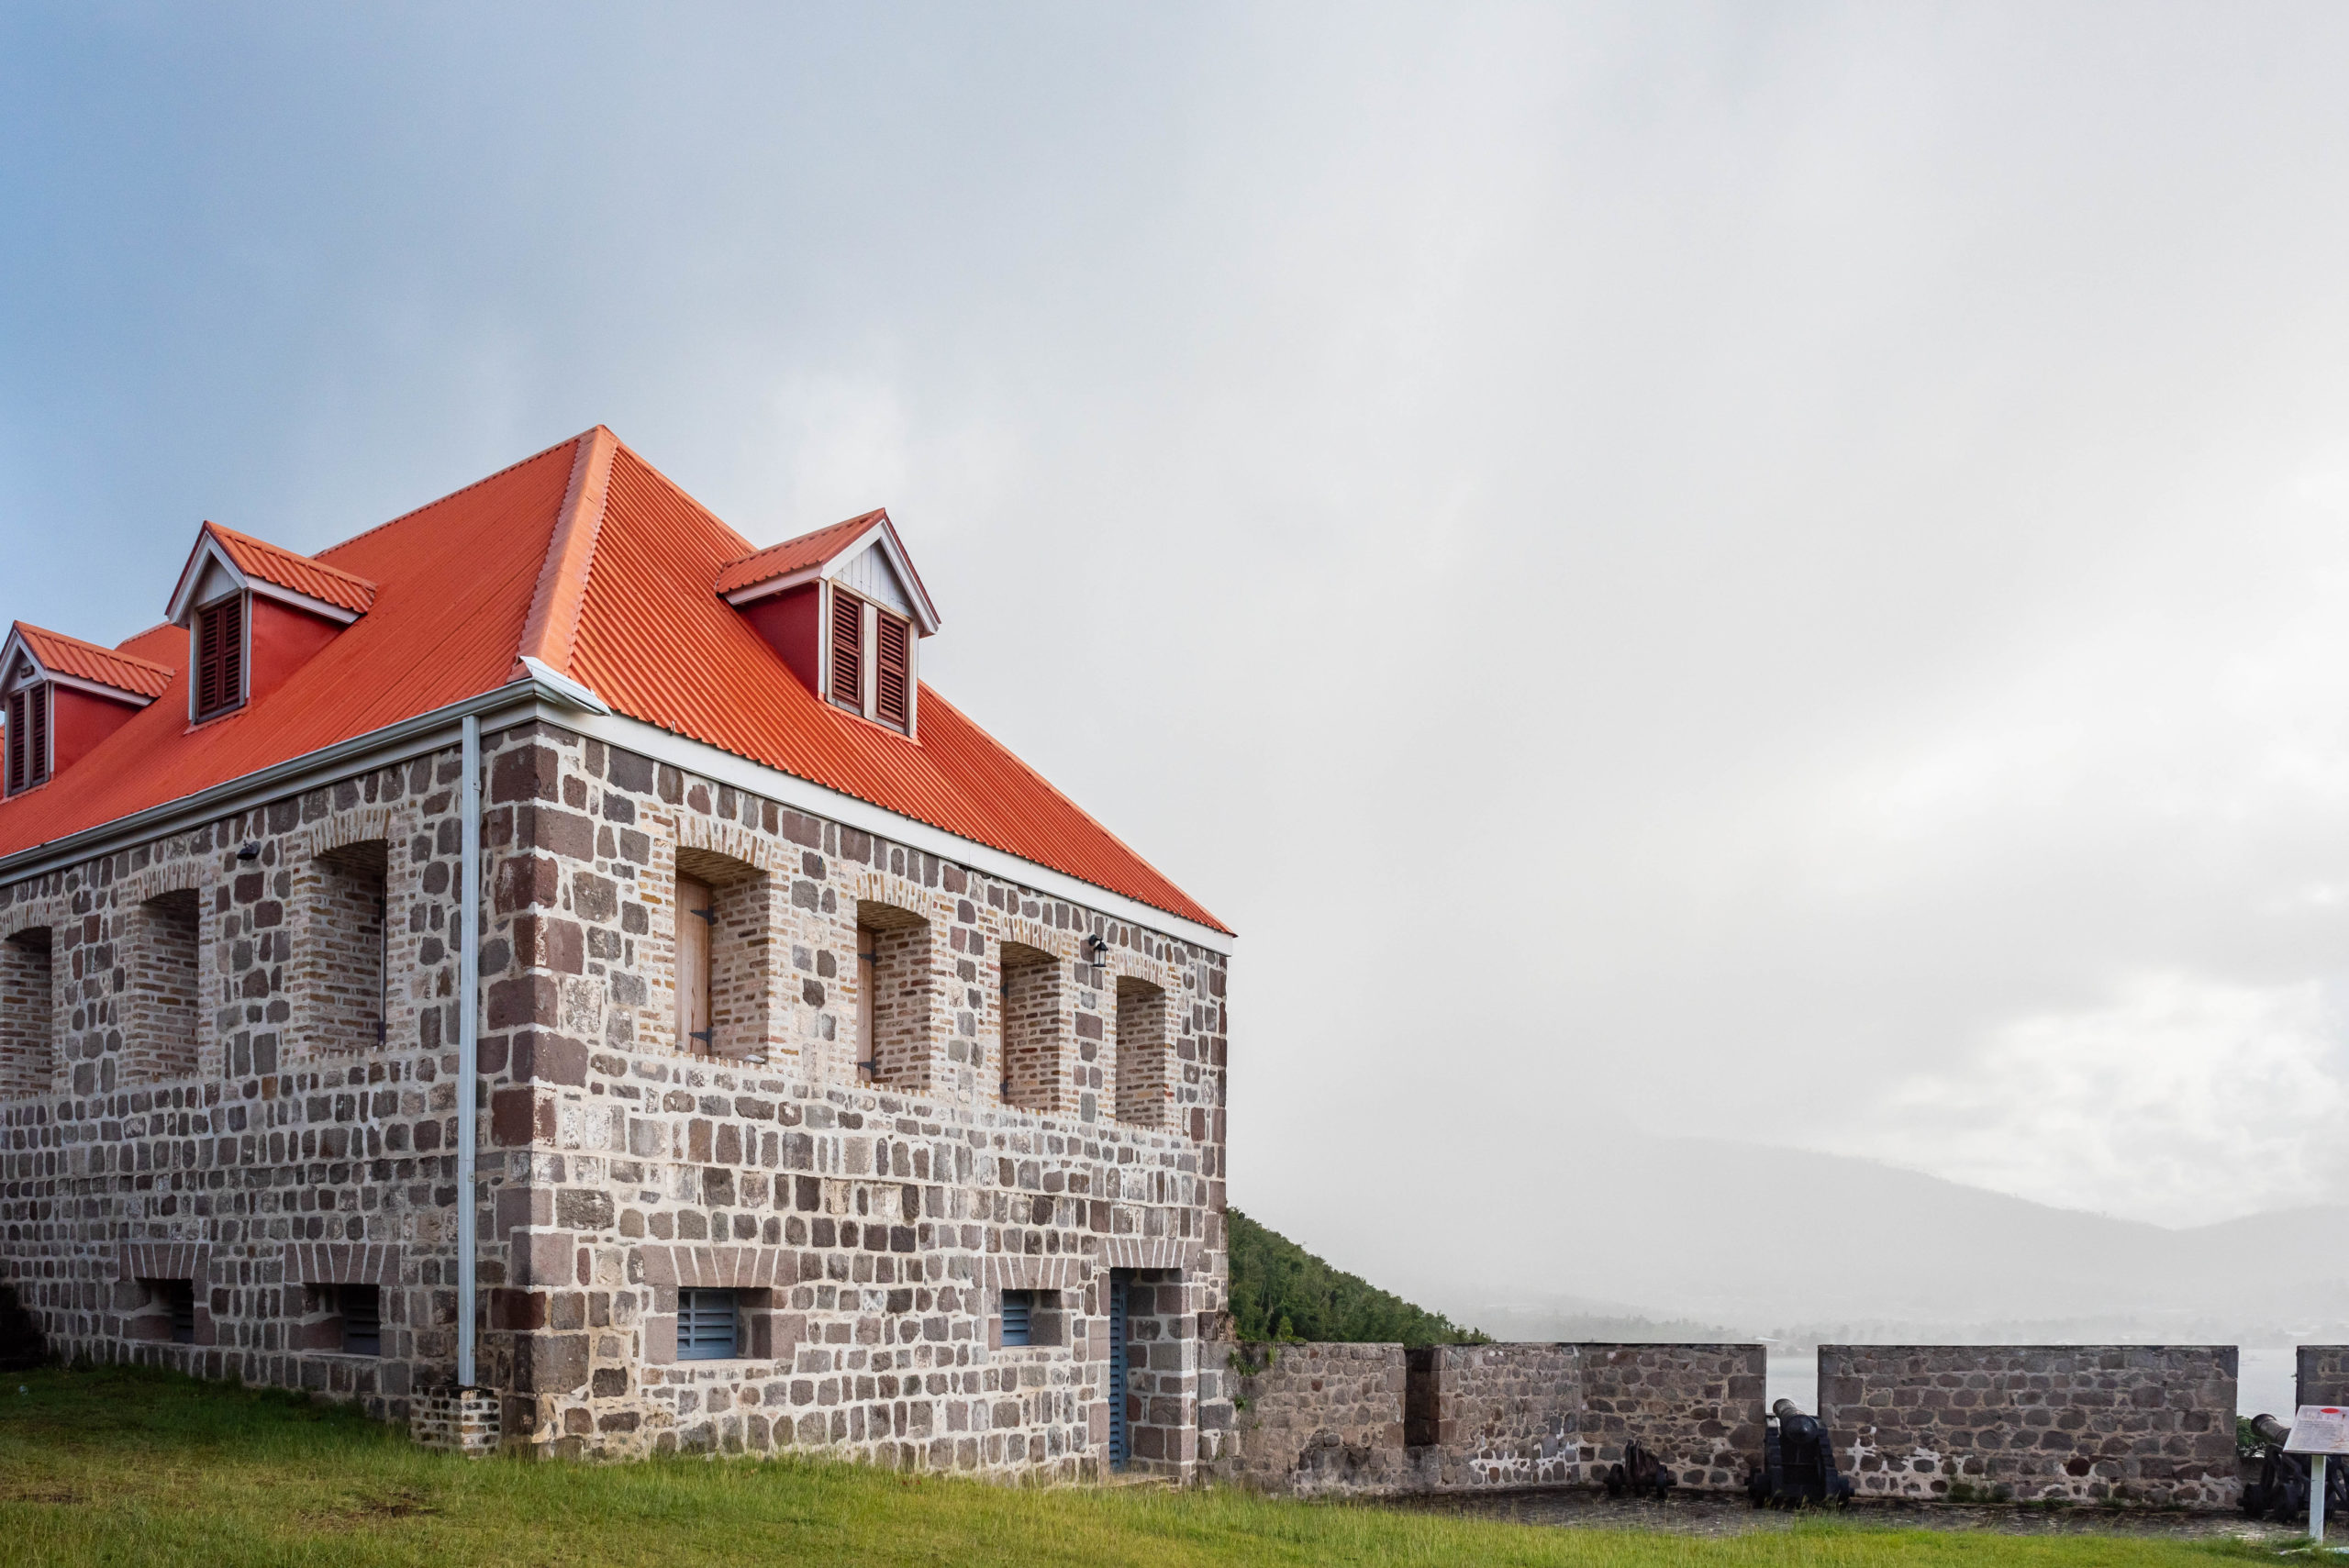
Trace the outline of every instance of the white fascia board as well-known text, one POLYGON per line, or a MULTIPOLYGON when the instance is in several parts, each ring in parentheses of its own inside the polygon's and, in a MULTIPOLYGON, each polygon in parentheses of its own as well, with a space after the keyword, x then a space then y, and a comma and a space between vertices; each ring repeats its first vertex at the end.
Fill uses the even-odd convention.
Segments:
POLYGON ((26 641, 19 629, 12 626, 6 641, 0 643, 0 688, 4 688, 15 666, 15 655, 21 654, 34 668, 34 681, 53 678, 43 662, 26 641))
POLYGON ((212 534, 207 530, 202 531, 168 602, 165 619, 168 624, 184 624, 194 606, 193 599, 207 562, 217 562, 228 576, 241 586, 250 588, 250 582, 212 534))
POLYGON ((913 607, 918 627, 924 637, 935 634, 941 624, 934 606, 930 602, 885 514, 850 544, 835 553, 822 567, 822 575, 830 580, 868 548, 877 544, 913 607))
POLYGON ((12 628, 5 641, 0 641, 0 681, 13 665, 13 655, 20 653, 34 668, 36 680, 138 708, 146 706, 155 699, 147 695, 80 677, 58 673, 48 667, 17 628, 12 628))
POLYGON ((821 564, 800 569, 785 575, 763 580, 724 595, 727 604, 739 607, 784 592, 805 584, 816 581, 825 573, 821 564))
POLYGON ((201 537, 185 567, 167 606, 166 623, 182 624, 195 606, 192 601, 206 562, 217 562, 226 574, 244 591, 267 597, 340 625, 354 623, 360 613, 253 576, 242 571, 213 535, 206 531, 201 537))
POLYGON ((44 671, 44 678, 55 686, 80 692, 135 708, 143 708, 156 699, 145 695, 73 676, 44 671))
POLYGON ((343 625, 354 623, 362 613, 323 601, 264 580, 246 576, 247 592, 283 603, 315 616, 343 625))
POLYGON ((1229 956, 1235 951, 1237 938, 1019 856, 961 837, 933 826, 715 747, 622 715, 547 709, 546 722, 801 811, 863 831, 1126 922, 1229 956))

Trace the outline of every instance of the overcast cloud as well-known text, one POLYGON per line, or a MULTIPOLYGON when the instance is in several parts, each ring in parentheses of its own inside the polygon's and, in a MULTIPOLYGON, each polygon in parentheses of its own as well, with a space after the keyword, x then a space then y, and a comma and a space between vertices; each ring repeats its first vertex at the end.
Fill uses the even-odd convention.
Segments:
POLYGON ((256 8, 8 7, 0 19, 0 613, 112 640, 153 622, 201 517, 314 550, 600 420, 760 543, 888 505, 946 617, 925 656, 932 681, 1236 927, 1233 1199, 1312 1238, 1369 1159, 1437 1181, 1489 1176, 1480 1203, 1544 1204, 1575 1127, 1603 1124, 1870 1154, 2048 1202, 2179 1224, 2349 1194, 2339 1142, 2349 1045, 2349 16, 2321 6, 1671 6, 1610 7, 256 8))

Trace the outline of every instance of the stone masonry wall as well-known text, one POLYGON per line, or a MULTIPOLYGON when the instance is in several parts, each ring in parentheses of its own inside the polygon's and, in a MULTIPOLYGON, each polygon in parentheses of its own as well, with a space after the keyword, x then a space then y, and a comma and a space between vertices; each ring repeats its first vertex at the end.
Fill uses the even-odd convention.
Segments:
POLYGON ((1670 1465, 1683 1486, 1698 1490, 1738 1490, 1762 1455, 1765 1347, 1754 1345, 1642 1345, 1541 1343, 1426 1347, 1330 1344, 1239 1347, 1219 1342, 1208 1361, 1232 1396, 1231 1439, 1215 1448, 1217 1477, 1269 1491, 1293 1493, 1432 1491, 1598 1484, 1634 1437, 1670 1465), (1389 1432, 1382 1378, 1391 1362, 1403 1377, 1399 1421, 1389 1432), (1251 1364, 1268 1356, 1270 1367, 1252 1373, 1251 1364))
MULTIPOLYGON (((2297 1348, 2296 1382, 2296 1405, 2349 1407, 2349 1345, 2304 1345, 2297 1348)), ((2288 1426, 2294 1418, 2294 1412, 2271 1411, 2288 1426)))
POLYGON ((1230 1389, 1230 1441, 1216 1471, 1220 1479, 1264 1491, 1301 1496, 1336 1493, 1375 1494, 1404 1489, 1408 1484, 1405 1436, 1406 1351, 1398 1344, 1316 1343, 1248 1347, 1219 1340, 1209 1348, 1206 1366, 1230 1389))
POLYGON ((1952 1347, 1821 1346, 1819 1351, 1820 1414, 1831 1435, 1839 1462, 1863 1496, 1944 1498, 1962 1485, 1975 1495, 2027 1501, 2058 1499, 2218 1507, 2232 1506, 2240 1492, 2234 1446, 2237 1354, 2233 1347, 1952 1347))
POLYGON ((453 1362, 454 1116, 452 895, 457 837, 454 752, 396 766, 0 890, 0 937, 49 941, 53 995, 43 1032, 36 1011, 12 1012, 5 1074, 19 1090, 0 1107, 0 1264, 58 1353, 161 1363, 199 1375, 335 1393, 398 1420, 420 1382, 453 1362), (296 870, 321 853, 391 833, 400 841, 390 875, 396 984, 386 1046, 317 1051, 293 1039, 289 924, 296 870), (382 1290, 383 1356, 362 1358, 324 1348, 317 1287, 373 1284, 382 1290), (174 1344, 155 1287, 185 1281, 195 1298, 195 1343, 174 1344), (191 913, 196 940, 191 955, 183 938, 191 913), (182 994, 192 963, 195 995, 182 994))
MULTIPOLYGON (((1220 956, 547 725, 487 735, 479 1183, 482 1384, 498 1393, 502 1444, 551 1453, 808 1448, 897 1465, 1075 1476, 1100 1473, 1107 1454, 1108 1290, 1123 1278, 1130 1309, 1128 1429, 1136 1469, 1185 1475, 1198 1459, 1198 1321, 1223 1305, 1224 967, 1220 956), (716 1055, 676 1047, 674 881, 680 855, 721 877, 727 1024, 716 1055), (1055 1115, 1004 1103, 1000 962, 1007 942, 1057 966, 1046 1004, 1069 1071, 1032 1091, 1055 1115), (925 998, 875 1084, 856 1082, 857 926, 878 905, 906 951, 896 995, 925 998), (1121 1121, 1115 1051, 1119 982, 1152 986, 1167 998, 1158 1079, 1121 1121), (728 1362, 675 1360, 676 1290, 692 1284, 737 1290, 748 1354, 728 1362), (1054 1291, 1068 1327, 1057 1345, 991 1350, 990 1327, 1005 1289, 1054 1291)), ((0 1105, 0 1262, 59 1350, 349 1396, 394 1420, 451 1381, 454 1347, 457 761, 454 749, 0 891, 0 937, 51 941, 48 1040, 31 1009, 10 1008, 0 1047, 54 1061, 39 1090, 0 1105), (131 1070, 127 1013, 145 904, 192 890, 198 917, 195 1073, 150 1083, 131 1070), (385 1043, 362 1039, 367 927, 344 942, 352 973, 321 976, 299 934, 334 911, 318 867, 365 867, 357 909, 384 860, 385 1043), (384 1355, 350 1357, 328 1348, 337 1284, 381 1287, 384 1355), (196 1283, 197 1342, 173 1344, 152 1281, 196 1283)), ((0 1000, 36 972, 28 958, 0 973, 0 1000)))
POLYGON ((1410 1393, 1408 1440, 1413 1449, 1415 1486, 1445 1490, 1496 1486, 1576 1484, 1585 1479, 1583 1462, 1593 1457, 1579 1441, 1584 1408, 1581 1347, 1563 1342, 1424 1347, 1409 1351, 1410 1393))
POLYGON ((1584 1479, 1598 1480, 1601 1468, 1620 1460, 1626 1440, 1635 1439, 1671 1466, 1682 1486, 1696 1490, 1742 1490, 1750 1469, 1760 1465, 1764 1446, 1766 1351, 1761 1344, 1580 1345, 1584 1410, 1577 1436, 1587 1451, 1584 1479))

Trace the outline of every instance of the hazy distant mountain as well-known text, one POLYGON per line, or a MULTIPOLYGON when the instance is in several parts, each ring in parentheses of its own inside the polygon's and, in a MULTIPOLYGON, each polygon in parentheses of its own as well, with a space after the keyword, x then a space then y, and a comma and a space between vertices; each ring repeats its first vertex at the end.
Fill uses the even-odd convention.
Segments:
POLYGON ((1685 1337, 1702 1324, 1798 1338, 2200 1340, 2270 1344, 2349 1339, 2349 1206, 2327 1205, 2180 1230, 2045 1206, 1872 1162, 1776 1148, 1614 1134, 1576 1140, 1570 1151, 1572 1176, 1491 1172, 1467 1195, 1429 1182, 1375 1211, 1251 1200, 1250 1207, 1322 1247, 1334 1264, 1365 1270, 1415 1299, 1502 1338, 1685 1337), (1642 1317, 1657 1325, 1653 1337, 1625 1332, 1642 1317))

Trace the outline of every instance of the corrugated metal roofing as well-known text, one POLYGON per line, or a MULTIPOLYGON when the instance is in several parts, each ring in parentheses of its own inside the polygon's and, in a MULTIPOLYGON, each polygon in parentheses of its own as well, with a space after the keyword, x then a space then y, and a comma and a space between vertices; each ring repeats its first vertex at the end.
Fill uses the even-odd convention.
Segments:
POLYGON ((74 677, 124 692, 150 698, 161 695, 172 679, 173 668, 19 621, 13 628, 43 667, 53 673, 74 677))
POLYGON ((0 802, 0 854, 17 851, 240 776, 504 684, 570 465, 571 440, 474 485, 319 554, 339 572, 364 574, 379 583, 374 608, 340 631, 278 688, 230 715, 191 728, 186 691, 187 632, 168 624, 121 643, 119 651, 170 668, 174 673, 163 694, 47 784, 0 802))
POLYGON ((355 613, 365 613, 373 604, 377 584, 362 577, 207 521, 204 528, 218 539, 237 566, 247 575, 355 613))
POLYGON ((820 701, 736 612, 710 591, 721 565, 741 552, 740 537, 623 445, 615 460, 571 673, 624 713, 1221 930, 1214 916, 926 685, 919 695, 918 742, 820 701))
POLYGON ((717 579, 714 591, 721 596, 749 586, 823 564, 885 516, 881 510, 875 510, 785 541, 724 565, 717 579))
MULTIPOLYGON (((716 592, 723 570, 751 555, 748 542, 624 446, 618 447, 592 553, 576 563, 584 579, 574 651, 563 673, 594 687, 617 711, 1220 930, 1221 922, 925 684, 920 694, 918 742, 821 703, 716 592)), ((286 562, 321 569, 313 578, 371 585, 373 606, 275 690, 230 716, 191 728, 186 721, 186 632, 166 625, 128 639, 117 651, 171 672, 161 695, 52 783, 0 803, 0 854, 12 853, 305 754, 507 684, 580 448, 589 432, 336 547, 306 558, 217 528, 225 548, 249 545, 275 554, 268 580, 323 599, 286 562)), ((790 541, 869 526, 870 516, 790 541)))

